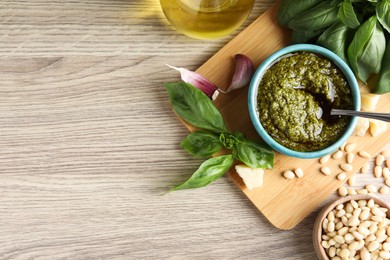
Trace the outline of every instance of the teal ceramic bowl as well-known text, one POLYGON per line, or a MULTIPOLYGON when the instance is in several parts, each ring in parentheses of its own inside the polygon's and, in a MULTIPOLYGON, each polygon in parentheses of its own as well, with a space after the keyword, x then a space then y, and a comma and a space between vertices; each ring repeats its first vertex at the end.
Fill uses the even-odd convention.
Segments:
POLYGON ((320 46, 309 44, 297 44, 288 46, 277 51, 270 56, 259 66, 254 75, 249 86, 248 103, 248 107, 251 120, 257 132, 264 141, 274 149, 279 152, 288 156, 305 159, 316 158, 321 157, 338 149, 352 134, 357 123, 357 117, 352 117, 349 124, 340 138, 331 145, 323 149, 314 151, 306 152, 296 151, 286 147, 275 141, 264 129, 260 120, 257 105, 258 87, 264 74, 273 64, 286 55, 297 52, 304 51, 318 54, 332 61, 343 73, 351 89, 352 98, 353 98, 354 109, 358 111, 360 110, 360 94, 357 81, 352 71, 344 61, 334 53, 327 49, 320 46))

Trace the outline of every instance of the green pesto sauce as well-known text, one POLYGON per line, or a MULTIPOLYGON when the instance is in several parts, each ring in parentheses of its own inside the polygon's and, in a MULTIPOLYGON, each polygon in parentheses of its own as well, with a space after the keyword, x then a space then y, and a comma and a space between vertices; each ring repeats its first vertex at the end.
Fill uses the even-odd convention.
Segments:
POLYGON ((353 109, 353 102, 351 92, 347 82, 339 68, 327 59, 312 53, 304 52, 299 52, 293 55, 284 57, 268 69, 261 80, 258 92, 258 107, 260 119, 265 130, 280 144, 297 151, 314 151, 322 149, 332 144, 340 137, 351 119, 345 116, 338 117, 330 116, 330 108, 336 108, 353 109))

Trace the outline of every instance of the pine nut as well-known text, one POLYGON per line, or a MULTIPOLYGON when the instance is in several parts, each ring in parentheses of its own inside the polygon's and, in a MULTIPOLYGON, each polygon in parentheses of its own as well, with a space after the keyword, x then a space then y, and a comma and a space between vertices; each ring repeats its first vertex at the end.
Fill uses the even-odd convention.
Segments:
POLYGON ((341 229, 343 227, 343 223, 338 221, 340 220, 338 219, 336 219, 335 224, 336 222, 335 228, 337 231, 341 229))
POLYGON ((292 171, 288 170, 284 172, 283 176, 287 179, 292 179, 296 176, 295 175, 292 171))
POLYGON ((358 232, 357 231, 353 231, 352 234, 357 240, 363 240, 364 238, 364 236, 358 232))
POLYGON ((389 190, 390 189, 386 186, 382 186, 379 190, 379 193, 383 194, 387 194, 389 190))
POLYGON ((359 156, 360 156, 364 158, 369 159, 371 158, 371 156, 368 152, 364 151, 360 151, 358 152, 359 156))
POLYGON ((371 209, 366 208, 364 209, 363 209, 359 217, 361 220, 367 220, 369 218, 370 210, 371 209))
POLYGON ((354 236, 352 234, 348 233, 346 234, 345 234, 344 238, 346 242, 349 242, 354 240, 354 236))
POLYGON ((353 186, 355 183, 355 176, 351 176, 348 180, 348 184, 349 186, 353 186))
POLYGON ((360 208, 356 208, 353 213, 353 215, 355 215, 359 217, 359 216, 362 211, 362 209, 360 208))
POLYGON ((380 251, 379 254, 380 257, 384 259, 390 259, 390 252, 386 251, 380 251))
POLYGON ((339 159, 343 156, 343 152, 339 150, 338 152, 337 150, 334 154, 333 152, 332 158, 335 159, 339 159))
POLYGON ((342 172, 337 175, 337 179, 341 181, 345 180, 346 176, 347 175, 343 172, 342 172))
POLYGON ((335 225, 333 221, 330 221, 328 224, 327 230, 330 232, 336 231, 335 230, 335 225))
POLYGON ((333 238, 337 243, 344 244, 345 242, 345 240, 343 236, 337 235, 333 238))
MULTIPOLYGON (((375 241, 376 240, 376 236, 372 234, 371 234, 365 238, 365 242, 367 243, 368 242, 375 241)), ((369 231, 368 231, 369 233, 371 232, 369 231)))
POLYGON ((334 247, 330 247, 328 253, 329 256, 333 258, 335 255, 336 257, 336 248, 334 247))
POLYGON ((389 178, 385 180, 385 184, 389 187, 390 187, 390 178, 389 178))
POLYGON ((330 222, 334 222, 335 218, 335 215, 333 211, 332 211, 330 212, 329 212, 327 217, 329 221, 330 222))
POLYGON ((340 210, 344 208, 344 204, 340 204, 335 207, 337 208, 335 209, 340 210))
POLYGON ((352 153, 348 153, 347 156, 347 163, 350 164, 354 161, 354 159, 355 155, 352 153))
POLYGON ((360 254, 361 260, 371 260, 371 256, 368 250, 364 247, 360 252, 360 254))
POLYGON ((390 243, 389 242, 385 242, 385 244, 384 242, 382 246, 383 250, 388 251, 390 251, 390 243))
POLYGON ((358 203, 359 207, 363 208, 367 205, 367 201, 365 200, 359 200, 358 203))
MULTIPOLYGON (((345 236, 348 232, 348 230, 349 232, 348 227, 341 227, 343 228, 339 229, 337 233, 339 234, 337 235, 345 236)), ((340 223, 342 223, 341 221, 340 223)))
MULTIPOLYGON (((386 217, 386 213, 384 212, 379 208, 376 207, 371 210, 374 215, 376 216, 383 217, 381 218, 386 217)), ((377 221, 380 222, 382 221, 377 221)))
POLYGON ((373 241, 369 243, 367 247, 367 249, 371 252, 372 252, 379 248, 380 244, 376 241, 373 241))
POLYGON ((370 233, 374 234, 377 230, 379 228, 375 225, 371 225, 369 228, 370 233))
POLYGON ((348 195, 356 195, 357 193, 355 189, 348 189, 348 195))
POLYGON ((351 214, 351 212, 352 214, 354 209, 351 203, 347 203, 346 207, 345 208, 346 212, 351 214))
POLYGON ((375 178, 378 178, 382 176, 382 167, 380 166, 375 166, 374 170, 374 174, 375 178))
POLYGON ((351 152, 355 149, 357 144, 355 143, 350 143, 345 146, 345 150, 347 153, 351 152))
POLYGON ((360 172, 363 174, 367 173, 370 167, 369 163, 367 161, 362 167, 360 172))
POLYGON ((378 166, 382 165, 383 161, 384 163, 385 157, 383 155, 379 155, 377 156, 375 161, 377 166, 380 165, 378 166))
POLYGON ((384 167, 382 171, 382 176, 385 180, 386 179, 390 178, 390 169, 386 167, 384 167))
POLYGON ((331 174, 331 171, 329 167, 321 167, 320 171, 325 175, 327 175, 327 176, 331 174))
POLYGON ((300 168, 296 168, 294 172, 295 174, 298 178, 302 178, 304 175, 304 173, 302 169, 300 168))
POLYGON ((353 208, 356 209, 358 208, 358 204, 355 200, 351 200, 350 202, 353 208))
POLYGON ((322 223, 322 227, 324 230, 328 230, 327 229, 329 223, 329 220, 326 218, 325 218, 322 223))
POLYGON ((386 234, 386 230, 382 228, 383 229, 379 229, 375 234, 375 235, 377 238, 382 236, 386 234))
POLYGON ((390 168, 390 159, 387 159, 385 162, 386 167, 389 168, 390 168))
POLYGON ((360 222, 357 216, 353 215, 348 221, 348 226, 353 226, 351 227, 355 226, 358 226, 360 222))
POLYGON ((341 151, 345 151, 345 147, 347 143, 348 142, 344 142, 339 148, 341 151))
POLYGON ((345 248, 346 249, 342 249, 339 254, 340 257, 344 258, 348 258, 350 255, 350 251, 349 250, 345 248))
POLYGON ((353 249, 354 251, 358 250, 359 246, 359 242, 355 241, 356 242, 352 242, 348 247, 348 249, 352 251, 353 249))
POLYGON ((320 158, 320 163, 323 164, 327 163, 328 162, 330 158, 330 154, 329 154, 327 155, 326 155, 320 158))
MULTIPOLYGON (((345 197, 348 193, 348 191, 345 187, 341 186, 338 190, 339 197, 340 196, 345 197)), ((340 205, 342 205, 341 203, 340 205)))
POLYGON ((343 209, 339 210, 336 214, 336 217, 339 218, 340 218, 346 214, 346 211, 343 209))
POLYGON ((364 236, 366 236, 370 235, 370 232, 367 228, 363 227, 359 227, 358 230, 358 232, 364 236))
POLYGON ((322 241, 321 244, 323 248, 328 249, 330 246, 328 242, 329 241, 322 241))
POLYGON ((377 186, 372 185, 374 184, 368 184, 370 185, 366 185, 365 188, 366 190, 367 188, 368 192, 375 193, 378 191, 376 187, 377 186))
POLYGON ((369 193, 368 192, 366 189, 360 189, 356 191, 358 193, 356 194, 361 194, 365 195, 369 193))
POLYGON ((350 172, 352 171, 353 167, 351 164, 343 163, 345 164, 340 164, 339 166, 343 171, 350 172))
POLYGON ((373 199, 369 199, 371 200, 368 200, 367 205, 368 208, 373 208, 375 204, 373 199))

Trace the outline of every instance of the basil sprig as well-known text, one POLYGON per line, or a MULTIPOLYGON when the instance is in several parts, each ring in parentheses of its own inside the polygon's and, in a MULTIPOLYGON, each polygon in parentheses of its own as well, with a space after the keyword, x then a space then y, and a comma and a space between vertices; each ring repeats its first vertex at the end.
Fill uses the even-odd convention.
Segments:
POLYGON ((192 175, 187 181, 171 189, 170 191, 203 187, 216 180, 226 173, 233 164, 235 158, 248 166, 254 168, 272 168, 274 161, 274 153, 272 149, 266 145, 261 143, 257 143, 246 139, 242 133, 238 132, 232 133, 228 131, 222 116, 209 98, 202 91, 187 83, 182 82, 176 83, 165 83, 164 85, 167 90, 173 110, 185 121, 200 129, 186 136, 180 146, 192 155, 198 157, 209 157, 224 148, 228 150, 232 150, 232 154, 213 157, 205 161, 192 175))
POLYGON ((281 25, 286 26, 292 29, 292 43, 298 43, 307 42, 316 43, 325 47, 336 53, 350 65, 356 77, 365 82, 369 81, 373 86, 373 92, 379 94, 390 92, 388 84, 390 80, 389 65, 389 60, 386 55, 388 52, 390 36, 390 0, 322 0, 318 1, 312 0, 282 0, 280 8, 278 12, 278 20, 281 25))

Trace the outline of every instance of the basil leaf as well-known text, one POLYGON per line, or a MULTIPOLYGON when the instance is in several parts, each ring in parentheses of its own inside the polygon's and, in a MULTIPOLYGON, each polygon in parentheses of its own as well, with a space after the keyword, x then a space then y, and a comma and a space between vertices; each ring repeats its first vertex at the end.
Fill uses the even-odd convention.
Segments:
POLYGON ((328 49, 332 51, 340 57, 345 61, 347 61, 346 55, 347 47, 347 36, 348 30, 349 30, 347 26, 340 22, 337 22, 323 32, 317 41, 317 44, 321 45, 328 49))
POLYGON ((187 151, 192 155, 198 157, 208 157, 218 151, 222 148, 222 144, 219 140, 218 136, 212 133, 200 130, 189 134, 181 143, 181 147, 187 151))
POLYGON ((382 62, 381 69, 379 75, 379 77, 376 88, 374 92, 378 94, 382 94, 385 93, 390 92, 390 39, 387 44, 385 53, 382 62))
MULTIPOLYGON (((288 27, 294 30, 301 31, 312 31, 321 29, 329 26, 334 23, 337 19, 338 13, 338 6, 334 4, 330 4, 329 1, 325 1, 315 6, 299 14, 299 15, 294 18, 288 23, 288 27)), ((293 2, 295 1, 290 1, 293 2)))
POLYGON ((338 16, 343 23, 347 26, 351 28, 356 29, 360 24, 360 23, 357 17, 352 4, 349 0, 344 0, 340 6, 338 12, 338 16))
POLYGON ((274 153, 272 149, 266 145, 261 144, 250 141, 246 140, 248 141, 242 142, 238 142, 233 150, 233 156, 248 166, 254 168, 272 168, 274 163, 274 153))
POLYGON ((165 83, 164 85, 168 92, 173 110, 183 119, 193 126, 214 132, 220 133, 223 132, 228 132, 224 122, 222 116, 211 101, 202 91, 187 83, 183 82, 177 83, 165 83))
POLYGON ((298 43, 308 42, 313 39, 322 34, 324 30, 322 29, 318 30, 312 31, 299 31, 293 30, 292 32, 292 36, 291 41, 293 44, 298 43))
POLYGON ((384 28, 390 33, 390 0, 382 0, 376 7, 376 14, 377 18, 384 28))
POLYGON ((222 156, 211 158, 202 163, 200 166, 187 181, 169 190, 172 191, 184 189, 197 188, 203 187, 207 185, 216 180, 226 173, 232 165, 234 161, 233 155, 226 155, 222 156))
POLYGON ((384 33, 375 16, 371 16, 363 25, 359 27, 348 49, 348 57, 352 68, 355 74, 358 78, 364 82, 366 82, 371 73, 378 73, 380 69, 382 60, 386 46, 386 41, 384 33))
POLYGON ((278 11, 277 18, 280 24, 284 26, 287 26, 290 20, 295 17, 299 14, 308 9, 322 2, 322 0, 282 0, 281 3, 280 7, 278 11))

